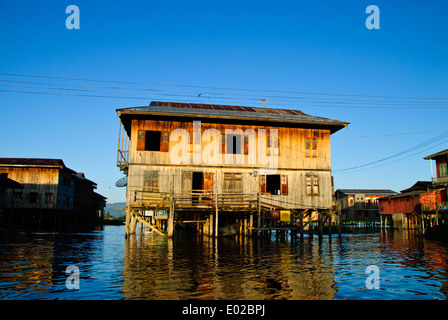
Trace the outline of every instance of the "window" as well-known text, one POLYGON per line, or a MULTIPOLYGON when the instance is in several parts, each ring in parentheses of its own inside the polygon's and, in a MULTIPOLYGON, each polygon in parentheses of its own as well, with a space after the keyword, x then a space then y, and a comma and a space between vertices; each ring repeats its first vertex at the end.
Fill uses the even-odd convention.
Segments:
POLYGON ((14 194, 14 202, 21 202, 22 200, 22 191, 15 191, 14 194))
POLYGON ((288 176, 286 175, 261 175, 259 176, 260 188, 260 192, 263 193, 268 193, 274 195, 288 195, 288 176))
POLYGON ((52 203, 53 201, 53 193, 45 193, 45 197, 44 199, 45 203, 52 203))
POLYGON ((319 185, 318 183, 319 181, 317 176, 306 176, 306 194, 309 195, 318 195, 319 193, 319 185))
POLYGON ((142 151, 160 151, 167 152, 169 145, 169 136, 168 132, 155 131, 151 130, 146 131, 144 130, 139 130, 137 140, 137 150, 142 151))
POLYGON ((30 192, 28 195, 28 203, 33 204, 39 203, 38 202, 38 193, 36 192, 30 192))
POLYGON ((33 183, 37 183, 38 181, 38 174, 32 174, 31 177, 31 182, 33 183))
POLYGON ((315 139, 306 139, 305 142, 305 157, 317 157, 317 140, 315 139))
POLYGON ((266 175, 266 192, 275 195, 280 195, 280 190, 281 186, 280 181, 280 175, 266 175))
POLYGON ((281 178, 281 194, 284 195, 288 195, 288 176, 286 175, 282 175, 281 178))
POLYGON ((145 171, 144 176, 144 185, 145 187, 149 187, 150 191, 157 192, 158 192, 159 184, 158 185, 159 179, 158 172, 156 171, 145 171))
POLYGON ((242 174, 240 173, 224 173, 223 188, 224 192, 227 193, 242 193, 243 191, 242 178, 242 174))
POLYGON ((260 193, 266 193, 266 175, 260 175, 259 177, 260 193))
POLYGON ((241 154, 242 146, 242 136, 238 134, 227 134, 227 138, 226 153, 229 154, 241 154))
POLYGON ((150 151, 160 151, 160 146, 161 132, 159 131, 146 131, 145 142, 145 149, 143 150, 150 151))
POLYGON ((439 173, 440 177, 444 177, 447 176, 447 165, 445 162, 444 164, 440 164, 439 167, 439 173))

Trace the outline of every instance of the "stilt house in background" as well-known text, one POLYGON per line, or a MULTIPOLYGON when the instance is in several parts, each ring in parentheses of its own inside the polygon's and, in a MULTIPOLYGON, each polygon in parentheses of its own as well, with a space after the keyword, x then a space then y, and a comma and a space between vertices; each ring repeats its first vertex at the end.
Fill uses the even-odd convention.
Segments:
POLYGON ((120 119, 120 127, 117 166, 127 175, 127 234, 135 232, 135 224, 137 220, 162 234, 166 230, 171 236, 174 224, 182 226, 192 222, 200 232, 217 235, 219 228, 239 223, 238 227, 250 233, 256 227, 267 226, 266 216, 275 220, 292 222, 299 212, 314 211, 328 212, 331 208, 333 191, 331 171, 330 135, 347 126, 347 122, 311 116, 300 111, 236 106, 164 102, 151 102, 150 106, 118 109, 117 113, 120 119))
POLYGON ((423 158, 426 160, 430 160, 432 181, 419 181, 409 188, 404 190, 399 194, 380 199, 379 206, 381 216, 390 217, 393 223, 393 227, 401 229, 416 228, 425 230, 428 227, 439 224, 439 221, 446 220, 448 213, 448 200, 447 196, 448 176, 447 172, 448 156, 448 149, 423 158), (433 167, 433 161, 435 161, 436 171, 436 176, 434 176, 433 167))
POLYGON ((97 184, 85 178, 84 174, 78 173, 67 167, 61 159, 11 158, 0 158, 0 171, 2 178, 0 182, 0 192, 2 200, 0 204, 0 224, 4 226, 18 226, 25 225, 57 228, 66 225, 83 225, 96 222, 104 215, 103 211, 105 204, 106 198, 94 192, 97 184), (2 187, 3 182, 9 182, 2 187))
POLYGON ((388 189, 339 189, 335 191, 336 205, 336 210, 340 211, 342 215, 342 220, 347 221, 379 221, 379 216, 378 199, 397 194, 395 191, 388 189))

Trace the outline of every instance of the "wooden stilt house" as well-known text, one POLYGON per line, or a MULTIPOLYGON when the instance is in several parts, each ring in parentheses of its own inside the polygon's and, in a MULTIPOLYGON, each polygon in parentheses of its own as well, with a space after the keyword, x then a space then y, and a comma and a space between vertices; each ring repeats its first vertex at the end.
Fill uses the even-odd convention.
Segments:
POLYGON ((296 110, 290 110, 218 105, 164 102, 151 102, 150 106, 118 109, 117 113, 120 119, 117 165, 127 176, 127 234, 134 233, 137 220, 161 234, 172 235, 175 226, 185 226, 193 224, 199 232, 218 235, 218 228, 224 234, 233 230, 224 228, 232 226, 245 234, 251 234, 254 230, 272 226, 273 221, 292 224, 297 221, 299 212, 331 210, 333 189, 331 172, 330 135, 347 126, 347 122, 312 116, 296 110))

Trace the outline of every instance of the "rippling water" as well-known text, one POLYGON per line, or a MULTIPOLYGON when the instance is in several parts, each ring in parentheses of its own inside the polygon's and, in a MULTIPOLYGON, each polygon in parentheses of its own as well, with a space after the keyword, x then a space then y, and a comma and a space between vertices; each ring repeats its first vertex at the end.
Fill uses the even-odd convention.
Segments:
POLYGON ((344 235, 340 237, 306 238, 302 241, 277 240, 273 237, 261 239, 212 239, 178 231, 173 239, 168 240, 147 231, 125 240, 123 226, 107 226, 102 230, 82 233, 8 232, 3 231, 0 237, 0 299, 228 299, 291 299, 446 299, 448 295, 448 244, 426 240, 406 231, 390 231, 383 233, 344 235), (67 276, 66 268, 72 264, 79 268, 79 290, 69 290, 66 285, 67 276), (366 285, 373 283, 365 269, 372 264, 379 269, 379 288, 368 289, 366 285))

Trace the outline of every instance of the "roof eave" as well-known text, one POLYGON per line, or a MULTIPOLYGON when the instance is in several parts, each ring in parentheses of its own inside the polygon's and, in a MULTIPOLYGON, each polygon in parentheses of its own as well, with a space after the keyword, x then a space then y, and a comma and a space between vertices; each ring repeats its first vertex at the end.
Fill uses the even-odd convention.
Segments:
POLYGON ((344 128, 348 128, 349 122, 337 121, 303 121, 291 119, 262 118, 258 117, 241 117, 230 115, 222 115, 210 114, 212 115, 203 114, 185 113, 181 115, 180 113, 165 112, 149 111, 130 110, 124 109, 117 109, 117 114, 120 118, 122 114, 131 115, 143 115, 148 116, 153 115, 157 116, 178 117, 183 117, 186 115, 193 118, 204 118, 211 119, 215 118, 233 120, 241 120, 265 122, 272 122, 296 124, 308 125, 329 126, 332 134, 344 128))

